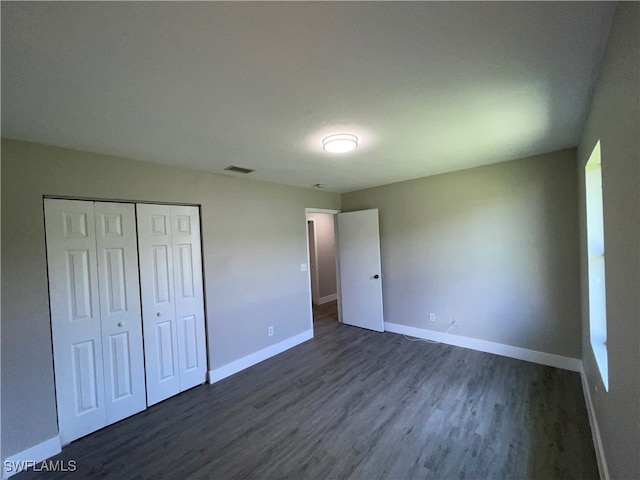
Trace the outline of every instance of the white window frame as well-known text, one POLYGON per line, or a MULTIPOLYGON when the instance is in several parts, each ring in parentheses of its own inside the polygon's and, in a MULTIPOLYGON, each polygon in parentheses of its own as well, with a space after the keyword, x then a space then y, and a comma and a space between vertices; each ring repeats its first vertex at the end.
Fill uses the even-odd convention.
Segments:
POLYGON ((607 339, 606 298, 604 228, 601 153, 600 142, 598 140, 585 166, 586 215, 587 233, 589 304, 589 323, 591 347, 605 388, 608 392, 608 362, 607 339))

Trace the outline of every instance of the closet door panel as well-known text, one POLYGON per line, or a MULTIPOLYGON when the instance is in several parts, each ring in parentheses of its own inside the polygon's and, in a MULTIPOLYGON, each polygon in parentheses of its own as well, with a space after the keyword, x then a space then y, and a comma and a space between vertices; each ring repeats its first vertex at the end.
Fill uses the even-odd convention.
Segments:
POLYGON ((174 255, 174 275, 178 349, 180 374, 180 387, 182 391, 205 382, 207 369, 202 270, 199 209, 195 207, 181 206, 171 206, 172 244, 174 255))
POLYGON ((65 444, 105 426, 107 422, 107 411, 105 403, 103 352, 98 285, 94 210, 92 202, 51 199, 45 199, 45 221, 53 349, 56 386, 56 398, 61 442, 65 444))
POLYGON ((135 214, 135 206, 131 204, 104 202, 95 202, 95 208, 98 269, 99 275, 102 336, 104 361, 105 395, 108 423, 113 423, 146 409, 146 396, 141 312, 138 267, 138 259, 135 214))
POLYGON ((147 404, 152 405, 180 392, 180 383, 174 289, 174 263, 171 236, 171 215, 169 206, 157 205, 137 204, 138 238, 144 345, 147 393, 147 404))

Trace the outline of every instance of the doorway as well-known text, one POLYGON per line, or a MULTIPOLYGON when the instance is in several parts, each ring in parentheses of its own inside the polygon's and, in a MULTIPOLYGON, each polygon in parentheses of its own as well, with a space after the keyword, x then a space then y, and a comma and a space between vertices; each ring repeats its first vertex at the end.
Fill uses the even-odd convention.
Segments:
POLYGON ((312 220, 313 224, 307 223, 307 234, 313 228, 311 236, 313 244, 307 242, 308 258, 316 267, 314 274, 319 280, 313 284, 318 286, 317 302, 313 302, 311 290, 311 269, 307 269, 309 273, 309 302, 312 327, 315 333, 314 313, 329 304, 335 307, 333 316, 339 323, 381 332, 385 331, 384 324, 382 289, 382 281, 378 211, 374 208, 343 213, 331 210, 306 209, 307 222, 312 220), (331 293, 323 295, 320 285, 320 263, 319 256, 322 249, 318 247, 320 235, 316 227, 317 219, 313 214, 328 214, 333 222, 333 239, 332 246, 335 269, 333 274, 335 279, 336 300, 332 300, 331 293))
POLYGON ((311 307, 314 326, 319 322, 338 322, 338 308, 337 303, 338 291, 337 264, 336 260, 337 248, 335 225, 335 216, 339 211, 328 210, 307 209, 307 220, 309 271, 311 291, 311 307))

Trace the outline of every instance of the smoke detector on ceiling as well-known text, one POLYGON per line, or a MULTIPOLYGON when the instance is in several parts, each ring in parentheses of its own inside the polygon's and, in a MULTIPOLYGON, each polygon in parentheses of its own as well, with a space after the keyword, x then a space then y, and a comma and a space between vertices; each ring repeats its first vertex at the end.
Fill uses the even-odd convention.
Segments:
POLYGON ((227 167, 224 170, 238 173, 247 174, 254 172, 255 170, 237 166, 232 165, 227 167))

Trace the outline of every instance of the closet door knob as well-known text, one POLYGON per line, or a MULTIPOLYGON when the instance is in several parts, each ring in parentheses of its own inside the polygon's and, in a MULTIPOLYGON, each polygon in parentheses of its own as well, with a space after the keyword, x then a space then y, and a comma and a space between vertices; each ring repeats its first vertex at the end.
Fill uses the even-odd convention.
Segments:
POLYGON ((121 327, 125 325, 125 322, 122 322, 122 321, 117 324, 120 328, 121 327))
POLYGON ((155 314, 159 317, 163 315, 162 314, 161 312, 157 312, 157 314, 155 314))

